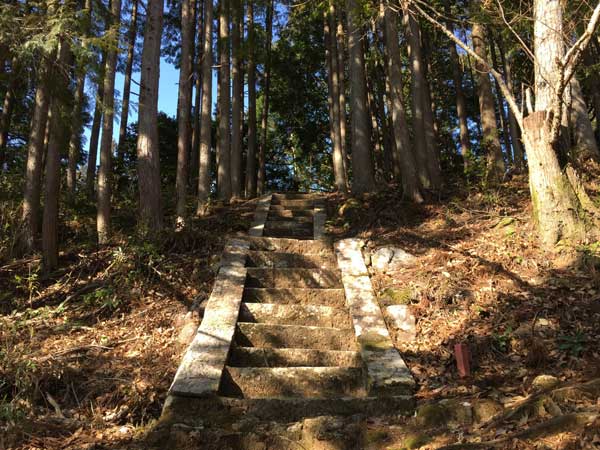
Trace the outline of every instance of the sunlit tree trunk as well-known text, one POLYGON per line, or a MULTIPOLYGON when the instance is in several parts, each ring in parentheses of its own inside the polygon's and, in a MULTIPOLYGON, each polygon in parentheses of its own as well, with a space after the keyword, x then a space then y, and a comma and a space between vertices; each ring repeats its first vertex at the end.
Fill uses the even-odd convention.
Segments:
POLYGON ((193 25, 192 0, 183 0, 181 6, 181 57, 179 79, 178 102, 178 136, 177 145, 178 149, 176 177, 176 227, 183 227, 185 223, 186 209, 186 198, 188 178, 188 160, 191 142, 191 128, 190 117, 192 100, 191 96, 192 74, 193 67, 192 50, 194 40, 193 25))
POLYGON ((387 75, 390 82, 390 100, 393 131, 395 146, 395 163, 400 169, 403 192, 406 197, 418 203, 423 201, 418 178, 416 164, 408 133, 408 127, 403 102, 403 89, 398 31, 398 27, 395 13, 386 6, 384 14, 386 52, 387 50, 387 75))
POLYGON ((240 198, 242 194, 242 139, 243 105, 244 100, 243 83, 241 37, 243 30, 243 5, 242 0, 230 0, 232 3, 232 103, 231 157, 231 174, 232 196, 235 198, 240 198))
POLYGON ((51 71, 53 84, 52 92, 53 96, 51 104, 50 130, 45 170, 44 208, 42 230, 42 262, 45 271, 50 271, 58 267, 58 224, 60 177, 60 154, 61 148, 65 143, 65 132, 68 126, 63 120, 64 100, 67 94, 68 84, 68 72, 66 67, 70 53, 70 49, 65 38, 61 38, 57 61, 53 62, 57 66, 51 71))
POLYGON ((200 151, 198 185, 198 194, 197 215, 203 215, 206 211, 207 203, 210 197, 211 142, 212 128, 212 68, 213 58, 212 43, 213 9, 214 9, 212 0, 204 0, 203 48, 202 71, 202 89, 201 112, 200 141, 200 151))
POLYGON ((265 158, 268 134, 269 93, 270 89, 271 52, 272 42, 273 8, 273 0, 269 0, 267 5, 266 26, 266 35, 267 43, 266 58, 263 81, 263 108, 261 122, 261 140, 259 145, 258 160, 257 183, 257 190, 259 194, 265 193, 265 179, 266 175, 265 158))
POLYGON ((257 184, 257 175, 256 156, 257 134, 256 105, 256 71, 254 47, 255 43, 254 16, 254 0, 248 0, 247 5, 247 57, 248 85, 247 89, 248 93, 248 108, 247 112, 248 116, 247 149, 246 172, 246 183, 245 190, 247 198, 252 198, 256 196, 257 184))
MULTIPOLYGON (((505 166, 499 139, 495 113, 494 100, 489 74, 481 64, 476 62, 477 84, 477 90, 479 101, 479 106, 483 133, 482 146, 486 159, 486 180, 491 183, 496 183, 502 180, 505 170, 505 166)), ((472 36, 474 51, 483 59, 487 60, 487 48, 485 40, 485 29, 480 23, 473 23, 472 36)))
POLYGON ((347 150, 347 111, 345 89, 346 84, 345 79, 345 47, 346 49, 344 34, 343 8, 336 8, 336 13, 337 27, 336 31, 337 47, 337 67, 338 73, 339 95, 340 127, 341 144, 344 167, 346 178, 347 189, 349 188, 348 175, 348 166, 349 164, 347 150))
POLYGON ((127 52, 122 102, 121 112, 119 133, 117 150, 119 159, 123 159, 123 144, 126 134, 129 114, 129 110, 131 91, 131 85, 133 66, 134 55, 137 32, 138 0, 132 0, 132 6, 129 29, 127 39, 127 52))
POLYGON ((158 120, 157 115, 159 78, 160 70, 160 53, 162 30, 164 0, 148 0, 141 66, 139 110, 139 128, 137 144, 137 149, 139 185, 139 210, 140 232, 154 235, 162 229, 163 225, 161 202, 159 152, 158 120))
MULTIPOLYGON (((114 92, 116 69, 118 55, 117 44, 108 51, 104 79, 104 99, 103 103, 104 115, 100 148, 100 165, 98 175, 98 198, 97 225, 98 241, 101 245, 109 242, 110 231, 111 196, 113 137, 114 115, 114 92)), ((121 0, 112 0, 111 5, 111 28, 118 30, 120 22, 120 12, 121 0)), ((120 34, 116 31, 116 40, 120 34)))
POLYGON ((359 10, 356 0, 346 0, 348 39, 349 61, 349 73, 351 88, 352 145, 352 166, 353 170, 352 191, 358 194, 374 191, 375 187, 372 156, 370 146, 371 142, 369 126, 369 117, 366 88, 365 68, 363 51, 363 47, 361 42, 362 30, 360 26, 359 10))
POLYGON ((219 99, 219 129, 217 151, 217 188, 218 198, 223 201, 228 202, 231 198, 231 145, 230 104, 230 52, 229 19, 230 13, 229 0, 220 0, 219 11, 219 41, 218 45, 220 66, 219 71, 219 82, 220 86, 219 99))

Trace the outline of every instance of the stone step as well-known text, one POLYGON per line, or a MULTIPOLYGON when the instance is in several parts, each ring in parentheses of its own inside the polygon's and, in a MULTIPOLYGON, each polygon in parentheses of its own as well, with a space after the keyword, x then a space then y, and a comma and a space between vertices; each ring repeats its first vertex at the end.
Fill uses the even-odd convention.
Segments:
POLYGON ((362 367, 362 360, 359 352, 347 351, 339 351, 308 349, 300 349, 243 347, 233 346, 229 355, 228 365, 235 367, 309 367, 313 366, 328 367, 362 367))
POLYGON ((303 200, 320 198, 313 193, 299 192, 283 192, 279 193, 272 193, 272 199, 277 200, 303 200))
POLYGON ((161 421, 172 423, 196 423, 200 417, 203 425, 210 424, 220 426, 224 423, 232 423, 249 416, 266 421, 274 421, 282 423, 297 421, 309 417, 315 417, 328 415, 339 416, 351 416, 357 414, 368 416, 395 415, 410 415, 414 414, 415 400, 413 395, 402 396, 368 397, 343 397, 332 400, 328 398, 273 398, 245 399, 217 396, 200 398, 184 397, 170 395, 165 404, 161 421))
POLYGON ((333 253, 332 247, 327 243, 320 241, 308 241, 304 240, 280 238, 266 237, 244 237, 243 240, 250 243, 250 251, 273 251, 290 253, 311 254, 325 254, 332 255, 333 253))
POLYGON ((269 211, 267 216, 268 220, 271 220, 279 218, 288 218, 303 219, 313 221, 314 211, 313 209, 303 210, 292 210, 279 208, 271 209, 269 211))
POLYGON ((250 251, 247 256, 246 263, 247 268, 248 267, 298 268, 329 269, 337 269, 337 263, 333 255, 313 255, 309 254, 305 255, 294 253, 270 252, 250 251))
POLYGON ((267 222, 289 221, 293 220, 296 223, 300 223, 313 224, 313 215, 295 215, 292 213, 285 213, 281 214, 275 213, 269 213, 267 217, 267 222))
POLYGON ((321 289, 299 288, 286 288, 282 289, 272 288, 250 288, 246 287, 244 291, 243 298, 244 302, 287 304, 321 305, 325 306, 344 307, 345 303, 345 294, 343 289, 321 289))
POLYGON ((267 237, 280 238, 292 238, 302 240, 312 240, 314 237, 314 232, 311 226, 311 229, 290 229, 266 228, 263 232, 263 236, 267 237))
POLYGON ((282 269, 275 268, 248 268, 245 287, 256 288, 339 288, 343 287, 338 270, 295 268, 282 269))
POLYGON ((246 347, 285 348, 303 348, 308 349, 331 350, 356 351, 358 347, 353 329, 343 329, 324 327, 251 323, 241 322, 237 324, 234 340, 236 345, 246 347))
POLYGON ((310 215, 314 214, 314 206, 311 204, 310 206, 306 206, 302 204, 284 204, 286 205, 278 204, 274 204, 272 203, 269 211, 291 211, 298 212, 300 211, 299 215, 310 215))
POLYGON ((365 378, 363 369, 359 367, 295 367, 275 368, 253 367, 241 368, 227 366, 223 374, 220 390, 222 395, 245 398, 297 397, 304 398, 332 398, 348 396, 361 397, 366 396, 365 378))
POLYGON ((276 230, 286 230, 290 231, 299 230, 312 232, 313 228, 313 223, 301 222, 300 222, 293 219, 289 220, 278 220, 272 221, 268 220, 265 224, 265 229, 276 230))
POLYGON ((242 303, 238 319, 239 322, 246 322, 276 324, 289 325, 299 325, 329 327, 342 328, 352 328, 353 325, 348 312, 343 309, 317 305, 297 305, 254 303, 242 303))
POLYGON ((301 207, 303 209, 313 209, 315 206, 315 199, 283 199, 276 197, 272 199, 271 206, 276 205, 281 205, 289 209, 297 207, 301 207))

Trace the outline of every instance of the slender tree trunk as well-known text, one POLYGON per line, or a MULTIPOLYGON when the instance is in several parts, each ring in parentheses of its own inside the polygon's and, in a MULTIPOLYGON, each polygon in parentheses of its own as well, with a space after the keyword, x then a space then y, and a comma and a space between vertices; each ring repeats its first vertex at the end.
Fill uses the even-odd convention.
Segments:
POLYGON ((60 177, 60 151, 65 142, 65 132, 67 128, 61 113, 64 108, 64 101, 68 88, 68 79, 66 66, 70 55, 70 49, 66 39, 61 38, 57 61, 52 63, 58 66, 51 71, 53 83, 53 98, 51 104, 52 113, 50 120, 50 131, 47 156, 46 161, 43 220, 42 231, 42 261, 45 272, 49 272, 58 266, 58 224, 60 177))
POLYGON ((96 172, 96 165, 99 139, 100 135, 100 128, 102 123, 103 113, 102 106, 104 99, 104 70, 106 63, 106 51, 103 51, 101 59, 100 72, 98 78, 94 112, 89 144, 86 179, 86 189, 89 198, 93 197, 96 172))
POLYGON ((357 194, 375 191, 375 186, 372 157, 370 148, 371 142, 369 124, 368 102, 366 88, 365 68, 363 50, 361 41, 362 31, 360 26, 359 9, 356 0, 346 0, 346 5, 348 36, 349 64, 349 72, 351 87, 352 146, 352 166, 353 170, 352 191, 357 194))
POLYGON ((67 189, 71 202, 75 196, 76 180, 77 162, 80 155, 80 142, 82 130, 82 117, 83 105, 85 98, 85 72, 82 67, 76 67, 77 78, 76 82, 73 113, 72 112, 71 132, 69 142, 67 176, 67 189))
POLYGON ((400 168, 403 191, 405 196, 415 202, 419 203, 423 201, 420 189, 415 159, 411 147, 403 101, 403 91, 400 54, 398 35, 398 27, 395 13, 387 6, 384 13, 385 37, 387 56, 387 75, 390 82, 390 100, 394 139, 396 151, 394 155, 394 163, 400 168))
POLYGON ((45 134, 49 111, 49 68, 52 62, 48 61, 43 64, 48 66, 39 69, 36 89, 34 110, 29 138, 25 180, 25 186, 23 207, 24 241, 25 248, 30 252, 35 248, 35 240, 38 234, 38 226, 40 203, 41 179, 43 160, 45 134))
POLYGON ((192 0, 183 0, 181 6, 181 60, 179 77, 178 110, 178 139, 177 143, 178 149, 176 179, 176 227, 181 228, 185 225, 187 184, 188 180, 188 157, 190 152, 191 138, 190 117, 192 100, 191 93, 193 61, 192 52, 194 38, 193 27, 192 0))
POLYGON ((344 31, 343 8, 336 8, 336 15, 337 25, 336 29, 337 49, 337 66, 338 74, 339 96, 340 126, 341 146, 344 166, 344 170, 346 174, 346 179, 347 189, 349 188, 348 173, 348 163, 349 165, 347 149, 347 114, 345 88, 345 59, 344 55, 346 46, 345 44, 344 31))
POLYGON ((230 15, 229 0, 220 0, 219 15, 219 42, 220 76, 219 81, 220 85, 219 104, 219 131, 217 151, 218 156, 217 167, 218 165, 217 176, 218 199, 228 203, 232 194, 231 171, 231 157, 230 92, 230 51, 229 18, 230 15))
POLYGON ((154 235, 162 229, 163 225, 161 202, 159 152, 158 120, 157 115, 159 78, 160 70, 160 53, 162 30, 164 0, 148 0, 141 66, 139 109, 139 131, 137 145, 139 188, 140 231, 144 234, 148 233, 154 235))
MULTIPOLYGON (((112 160, 113 142, 114 110, 114 91, 118 51, 116 46, 108 51, 105 69, 103 106, 104 116, 102 131, 102 137, 100 147, 100 165, 98 175, 98 189, 97 226, 98 240, 99 244, 108 244, 110 233, 112 160)), ((110 23, 112 28, 118 29, 120 21, 121 0, 111 0, 111 18, 110 23)), ((118 40, 118 30, 116 34, 118 40)))
POLYGON ((583 96, 579 82, 576 77, 572 77, 570 84, 572 104, 570 117, 575 145, 574 152, 574 157, 579 163, 584 164, 587 160, 592 159, 596 161, 600 161, 600 154, 590 119, 589 118, 587 105, 583 96))
POLYGON ((0 116, 0 171, 2 171, 6 162, 6 149, 8 141, 8 132, 10 127, 16 92, 19 82, 19 65, 16 57, 12 59, 11 66, 11 72, 9 76, 9 81, 3 102, 2 112, 0 116))
MULTIPOLYGON (((469 167, 472 158, 471 151, 471 145, 467 119, 467 111, 464 91, 463 88, 463 72, 456 46, 453 42, 450 42, 449 49, 451 63, 456 97, 456 106, 459 125, 459 135, 461 151, 465 170, 469 167)), ((448 16, 450 12, 450 6, 448 0, 445 0, 445 8, 448 16)), ((453 23, 448 20, 447 26, 450 31, 454 33, 453 23)))
POLYGON ((254 16, 254 0, 248 0, 247 5, 247 44, 248 98, 248 117, 247 150, 246 173, 246 198, 253 198, 256 196, 257 184, 256 150, 257 140, 256 98, 256 72, 254 47, 255 43, 254 16))
POLYGON ((232 0, 232 7, 232 82, 233 86, 232 99, 231 164, 231 174, 232 194, 234 198, 240 198, 242 195, 242 139, 243 105, 244 101, 241 44, 241 34, 243 34, 243 5, 242 0, 232 0))
POLYGON ((264 71, 263 96, 263 107, 261 123, 261 131, 262 133, 258 156, 257 190, 259 194, 265 193, 266 175, 265 158, 268 133, 269 94, 270 88, 271 54, 272 42, 272 33, 274 0, 269 0, 267 6, 266 25, 267 47, 265 67, 264 71))
POLYGON ((346 192, 347 185, 341 145, 340 119, 339 102, 339 89, 337 63, 336 40, 332 39, 331 28, 335 11, 332 2, 324 15, 324 32, 326 56, 326 62, 328 74, 328 101, 330 121, 330 136, 332 145, 333 168, 336 187, 339 192, 346 192))
POLYGON ((200 151, 198 185, 198 197, 197 214, 202 215, 206 213, 206 206, 210 196, 211 143, 212 125, 212 66, 213 60, 212 43, 213 9, 214 9, 212 0, 204 0, 203 48, 202 71, 202 89, 200 139, 200 151))
MULTIPOLYGON (((506 155, 510 166, 514 165, 514 159, 513 155, 511 137, 509 131, 508 121, 505 109, 504 98, 501 92, 500 86, 497 79, 494 78, 495 86, 495 98, 498 109, 498 113, 506 155)), ((491 37, 489 41, 490 52, 493 66, 497 71, 502 71, 499 64, 496 49, 496 44, 492 32, 488 28, 488 33, 491 37)))
POLYGON ((131 83, 132 77, 135 46, 137 34, 137 22, 138 0, 132 0, 132 6, 130 24, 128 32, 127 55, 124 81, 122 105, 120 123, 118 143, 117 151, 119 160, 122 160, 123 156, 123 144, 126 134, 128 122, 131 91, 131 83))
MULTIPOLYGON (((524 159, 524 154, 520 136, 519 133, 519 127, 513 111, 509 107, 508 110, 509 131, 513 148, 513 157, 515 168, 519 171, 523 170, 525 164, 524 159)), ((510 64, 506 58, 501 34, 498 34, 498 45, 500 58, 504 69, 504 75, 509 91, 514 94, 515 90, 514 90, 510 64)))
POLYGON ((197 195, 197 185, 199 166, 200 140, 201 114, 201 103, 202 99, 201 95, 202 89, 202 70, 201 70, 203 54, 203 8, 202 10, 203 0, 196 0, 197 31, 198 35, 196 49, 196 54, 194 70, 195 70, 195 88, 194 111, 192 139, 192 144, 190 154, 190 172, 189 181, 194 195, 197 195))
MULTIPOLYGON (((501 181, 505 171, 505 166, 502 154, 502 149, 499 140, 495 114, 494 101, 491 84, 488 73, 482 65, 476 62, 477 82, 480 114, 483 131, 482 147, 486 158, 486 180, 492 183, 496 183, 501 181)), ((487 60, 487 49, 485 41, 485 31, 483 26, 478 23, 474 23, 472 30, 472 35, 474 51, 481 57, 487 60)))

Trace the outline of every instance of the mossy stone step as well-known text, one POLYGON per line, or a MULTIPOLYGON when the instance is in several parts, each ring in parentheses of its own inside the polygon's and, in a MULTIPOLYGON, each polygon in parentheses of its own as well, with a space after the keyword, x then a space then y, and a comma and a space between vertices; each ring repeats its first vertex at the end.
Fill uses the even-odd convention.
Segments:
POLYGON ((328 269, 332 270, 337 269, 337 263, 333 255, 319 255, 278 252, 251 251, 247 253, 246 264, 247 267, 252 267, 263 268, 267 267, 271 268, 301 268, 324 269, 328 269))
POLYGON ((245 302, 289 304, 320 305, 338 307, 344 307, 345 303, 344 289, 322 289, 300 288, 246 288, 244 289, 243 300, 245 302))
POLYGON ((339 288, 343 287, 337 270, 296 268, 247 268, 246 287, 255 288, 339 288))
POLYGON ((267 323, 273 324, 292 325, 320 326, 325 327, 345 328, 352 329, 352 322, 348 312, 343 309, 317 305, 297 305, 275 304, 253 303, 243 303, 240 308, 238 322, 267 323))
POLYGON ((228 366, 239 367, 308 367, 312 366, 331 367, 362 367, 362 360, 359 352, 309 349, 263 348, 233 346, 228 362, 228 366))

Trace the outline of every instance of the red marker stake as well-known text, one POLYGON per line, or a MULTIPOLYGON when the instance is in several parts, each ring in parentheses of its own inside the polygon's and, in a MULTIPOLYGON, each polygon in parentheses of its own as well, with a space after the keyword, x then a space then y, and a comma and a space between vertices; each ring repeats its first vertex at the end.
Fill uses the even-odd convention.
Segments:
POLYGON ((458 372, 461 378, 467 377, 471 375, 470 365, 470 361, 471 357, 470 352, 468 345, 463 343, 459 343, 454 345, 454 349, 455 357, 457 365, 458 372))

